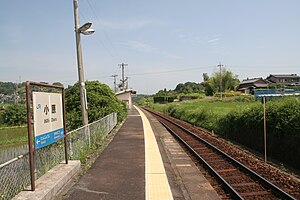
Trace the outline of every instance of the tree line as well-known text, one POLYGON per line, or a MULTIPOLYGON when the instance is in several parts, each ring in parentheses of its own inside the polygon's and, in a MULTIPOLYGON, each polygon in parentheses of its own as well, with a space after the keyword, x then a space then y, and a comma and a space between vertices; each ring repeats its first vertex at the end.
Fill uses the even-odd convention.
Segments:
POLYGON ((222 68, 222 72, 214 72, 210 77, 207 73, 203 73, 203 82, 199 83, 191 82, 181 83, 177 84, 177 85, 174 90, 167 90, 166 88, 158 91, 154 96, 154 100, 158 98, 158 101, 164 101, 168 96, 168 99, 180 98, 185 97, 190 97, 191 99, 199 97, 199 93, 208 96, 212 96, 220 92, 220 90, 223 92, 236 90, 240 82, 237 75, 235 75, 230 71, 226 70, 226 68, 222 68))
MULTIPOLYGON (((105 84, 103 84, 98 81, 86 81, 86 86, 88 106, 88 112, 89 122, 95 121, 115 111, 118 115, 118 121, 122 120, 126 117, 127 113, 127 109, 125 104, 117 99, 113 91, 105 84)), ((80 93, 79 87, 78 83, 65 89, 65 93, 67 125, 68 130, 76 129, 82 125, 81 116, 80 93)), ((27 121, 26 107, 25 104, 0 104, 0 126, 11 126, 22 125, 26 123, 27 121)))

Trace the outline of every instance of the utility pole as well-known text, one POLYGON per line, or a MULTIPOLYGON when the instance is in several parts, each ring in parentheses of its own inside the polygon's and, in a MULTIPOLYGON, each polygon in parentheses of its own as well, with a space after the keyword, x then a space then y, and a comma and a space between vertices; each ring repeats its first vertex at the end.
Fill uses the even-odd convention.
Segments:
POLYGON ((17 104, 18 102, 18 98, 17 100, 18 96, 18 83, 16 80, 15 86, 14 99, 14 103, 17 104))
POLYGON ((117 76, 119 76, 115 74, 110 76, 114 78, 114 92, 116 93, 117 92, 116 79, 117 76))
POLYGON ((125 80, 125 89, 128 89, 129 85, 128 81, 129 77, 126 77, 125 80))
POLYGON ((73 0, 74 8, 74 15, 75 27, 76 45, 77 55, 78 73, 79 81, 80 93, 81 111, 82 117, 82 121, 83 125, 87 125, 88 123, 87 101, 86 94, 84 74, 83 66, 82 51, 80 36, 79 24, 78 5, 78 0, 73 0))
POLYGON ((221 65, 221 61, 218 66, 220 69, 220 98, 222 101, 222 66, 224 65, 221 65))
POLYGON ((129 65, 127 64, 122 63, 117 65, 120 66, 122 70, 122 77, 121 81, 122 85, 122 90, 125 90, 125 79, 124 74, 125 72, 124 67, 129 65))

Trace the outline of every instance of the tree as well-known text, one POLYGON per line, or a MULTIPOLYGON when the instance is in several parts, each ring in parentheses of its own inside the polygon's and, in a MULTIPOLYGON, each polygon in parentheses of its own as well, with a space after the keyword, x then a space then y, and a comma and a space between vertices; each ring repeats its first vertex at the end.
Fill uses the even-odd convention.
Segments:
MULTIPOLYGON (((118 100, 115 95, 113 91, 107 85, 103 84, 98 81, 87 81, 86 86, 88 106, 88 112, 89 122, 95 121, 113 112, 117 112, 118 116, 118 120, 123 120, 126 115, 127 111, 125 104, 118 100)), ((78 83, 77 83, 67 89, 65 95, 66 93, 66 100, 67 122, 67 129, 74 129, 80 127, 82 123, 81 116, 80 92, 78 83)))
POLYGON ((187 83, 182 84, 184 83, 179 83, 174 90, 177 93, 189 94, 194 93, 203 93, 204 89, 203 85, 199 84, 201 83, 189 82, 185 82, 187 83))
POLYGON ((12 95, 15 91, 16 87, 15 83, 9 82, 1 82, 0 80, 0 93, 7 95, 12 95))
POLYGON ((51 85, 62 86, 63 86, 63 84, 59 82, 55 82, 51 85))
POLYGON ((209 81, 210 78, 208 74, 207 73, 203 73, 203 80, 204 82, 209 81))
POLYGON ((210 96, 217 92, 220 92, 220 78, 221 80, 222 88, 222 92, 226 91, 227 90, 235 90, 237 87, 239 83, 239 80, 237 75, 232 75, 234 74, 230 71, 227 71, 226 68, 223 68, 221 74, 218 72, 213 73, 212 77, 209 77, 206 72, 203 75, 203 80, 204 80, 203 84, 205 88, 205 91, 206 95, 210 96))
POLYGON ((214 92, 214 90, 212 86, 212 82, 210 77, 209 77, 207 73, 203 73, 203 78, 204 82, 202 84, 204 88, 205 94, 207 96, 213 96, 214 92))
POLYGON ((26 106, 23 104, 12 104, 8 106, 4 109, 3 115, 2 113, 4 123, 8 124, 9 125, 15 125, 13 126, 25 124, 27 121, 27 115, 26 106))

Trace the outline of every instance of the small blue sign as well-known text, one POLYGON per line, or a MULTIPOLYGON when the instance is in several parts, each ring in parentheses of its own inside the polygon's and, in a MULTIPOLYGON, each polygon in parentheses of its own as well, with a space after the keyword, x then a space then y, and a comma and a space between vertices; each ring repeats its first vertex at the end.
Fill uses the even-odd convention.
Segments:
POLYGON ((38 149, 44 147, 53 143, 64 137, 64 128, 61 128, 50 132, 39 135, 35 137, 35 149, 38 149))

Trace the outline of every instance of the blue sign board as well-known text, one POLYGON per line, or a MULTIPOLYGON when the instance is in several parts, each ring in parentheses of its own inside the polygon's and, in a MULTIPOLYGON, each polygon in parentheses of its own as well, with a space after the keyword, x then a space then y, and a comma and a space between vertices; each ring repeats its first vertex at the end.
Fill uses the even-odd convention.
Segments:
POLYGON ((36 136, 35 139, 35 147, 36 149, 44 147, 49 145, 55 142, 64 137, 64 130, 65 129, 61 128, 57 130, 56 130, 40 135, 36 136))

